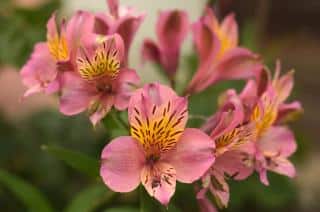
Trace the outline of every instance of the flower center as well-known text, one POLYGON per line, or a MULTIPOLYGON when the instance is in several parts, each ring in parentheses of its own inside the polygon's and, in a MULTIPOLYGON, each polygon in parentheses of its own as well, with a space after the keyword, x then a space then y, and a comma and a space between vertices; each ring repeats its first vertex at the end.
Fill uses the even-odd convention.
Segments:
POLYGON ((218 54, 218 58, 219 58, 225 54, 228 50, 235 47, 234 45, 228 36, 221 30, 220 26, 215 26, 217 27, 213 27, 213 29, 217 36, 220 42, 220 50, 218 54))
POLYGON ((77 58, 77 63, 80 76, 84 79, 90 81, 100 79, 103 77, 106 77, 111 80, 115 78, 118 74, 120 70, 120 62, 117 49, 113 48, 114 44, 110 42, 116 42, 112 39, 102 43, 97 49, 91 58, 89 58, 83 49, 83 55, 85 56, 77 58))
POLYGON ((176 144, 182 133, 184 129, 184 119, 187 114, 187 108, 181 108, 182 110, 177 110, 173 108, 171 100, 166 103, 160 106, 153 105, 150 109, 150 114, 147 116, 144 115, 145 111, 139 111, 138 108, 134 108, 134 114, 133 123, 131 123, 131 133, 132 137, 136 138, 142 145, 150 161, 154 161, 154 159, 158 158, 162 152, 165 152, 173 148, 176 144))
POLYGON ((66 39, 62 36, 57 35, 53 37, 49 37, 47 43, 51 56, 57 61, 65 60, 68 59, 68 49, 66 39))
POLYGON ((112 87, 109 83, 99 82, 101 83, 97 83, 96 88, 98 92, 107 93, 112 93, 112 87))
POLYGON ((273 98, 267 95, 263 95, 262 98, 262 104, 255 107, 251 116, 250 119, 256 123, 256 136, 259 137, 268 129, 269 129, 276 120, 277 116, 277 101, 273 98))
POLYGON ((248 125, 243 125, 241 126, 240 126, 227 133, 226 133, 215 140, 216 148, 216 154, 222 154, 226 151, 228 150, 235 149, 241 145, 251 141, 252 135, 252 128, 248 125))

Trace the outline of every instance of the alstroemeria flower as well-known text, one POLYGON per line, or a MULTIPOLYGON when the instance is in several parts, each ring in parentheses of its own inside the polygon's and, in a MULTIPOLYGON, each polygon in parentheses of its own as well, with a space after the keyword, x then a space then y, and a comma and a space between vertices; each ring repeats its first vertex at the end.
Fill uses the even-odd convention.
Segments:
MULTIPOLYGON (((285 102, 289 96, 292 90, 294 82, 293 81, 293 75, 294 71, 292 70, 280 77, 280 72, 281 66, 279 61, 277 61, 276 66, 274 77, 272 78, 269 70, 265 68, 261 69, 258 73, 255 80, 249 80, 240 95, 243 102, 247 111, 247 117, 250 119, 251 114, 257 104, 261 98, 266 98, 267 93, 269 93, 269 99, 273 97, 273 104, 277 104, 275 109, 277 114, 276 123, 281 123, 289 120, 302 113, 303 111, 301 104, 297 100, 290 103, 285 102)), ((265 100, 261 102, 267 102, 265 100)), ((265 103, 259 103, 262 104, 267 104, 265 103)))
POLYGON ((248 148, 247 144, 251 141, 252 134, 251 133, 251 125, 247 124, 243 124, 244 117, 244 113, 241 100, 234 90, 228 90, 227 95, 228 96, 226 101, 215 115, 213 115, 201 129, 208 133, 213 140, 216 148, 214 153, 216 157, 215 162, 202 178, 203 185, 203 189, 201 189, 197 196, 198 199, 206 199, 205 193, 208 189, 215 198, 216 202, 219 207, 226 207, 229 200, 229 186, 225 179, 231 177, 234 179, 241 180, 246 178, 252 173, 252 169, 248 168, 242 163, 244 159, 242 152, 248 152, 248 148))
POLYGON ((107 0, 108 7, 110 13, 101 13, 96 15, 95 20, 95 25, 94 29, 95 33, 103 35, 110 35, 115 33, 119 34, 123 38, 125 47, 124 65, 127 65, 128 61, 129 48, 130 48, 132 40, 133 40, 134 36, 142 22, 145 16, 145 13, 138 13, 134 8, 130 7, 125 7, 119 6, 119 0, 107 0))
POLYGON ((88 12, 79 11, 66 23, 64 20, 58 30, 57 26, 55 13, 52 15, 47 24, 47 42, 40 42, 36 44, 33 52, 29 61, 25 64, 20 73, 21 73, 22 81, 28 88, 24 95, 25 97, 38 92, 44 92, 48 94, 58 91, 62 85, 62 73, 67 70, 73 71, 75 55, 81 39, 93 26, 93 19, 88 12))
POLYGON ((271 86, 269 87, 258 102, 254 109, 250 118, 251 122, 255 124, 255 128, 254 130, 255 136, 254 140, 255 144, 255 151, 251 159, 253 161, 252 168, 259 172, 261 181, 264 185, 269 185, 266 173, 267 170, 273 171, 294 178, 295 172, 294 166, 286 159, 294 153, 296 146, 294 137, 289 129, 281 126, 275 126, 279 109, 279 98, 281 95, 275 93, 271 86))
POLYGON ((173 78, 177 70, 179 63, 180 51, 183 40, 185 39, 189 30, 189 25, 188 16, 185 11, 175 10, 168 10, 160 12, 157 23, 156 28, 156 32, 158 40, 158 43, 156 43, 150 39, 145 39, 142 49, 142 57, 143 61, 149 60, 158 64, 160 64, 171 80, 173 78))
POLYGON ((182 97, 177 96, 171 88, 155 83, 146 85, 141 89, 137 90, 131 99, 128 107, 130 128, 131 136, 125 136, 119 137, 113 140, 103 149, 101 157, 102 162, 101 165, 100 174, 105 184, 114 191, 119 192, 128 192, 134 190, 141 182, 149 194, 165 205, 167 206, 174 193, 177 180, 183 183, 191 183, 200 178, 214 162, 214 156, 212 153, 215 147, 210 137, 200 130, 185 127, 188 118, 187 99, 182 97))
POLYGON ((290 94, 293 84, 292 71, 280 78, 280 66, 278 62, 276 69, 275 76, 272 80, 269 73, 267 70, 262 70, 262 72, 259 76, 257 82, 250 81, 240 95, 245 106, 250 113, 246 120, 254 124, 253 132, 254 138, 253 137, 255 151, 251 154, 247 154, 246 164, 253 170, 255 169, 260 175, 261 182, 268 186, 269 183, 267 177, 267 170, 273 171, 290 177, 294 177, 295 173, 294 167, 287 158, 293 154, 296 148, 294 137, 291 131, 288 128, 277 125, 280 123, 284 116, 281 108, 288 108, 287 112, 292 111, 301 111, 301 105, 297 102, 286 104, 285 101, 290 94))
POLYGON ((186 93, 195 93, 200 92, 210 86, 219 81, 224 80, 245 79, 254 76, 255 70, 261 66, 260 60, 258 56, 247 49, 238 47, 238 27, 233 14, 228 15, 220 24, 214 15, 213 10, 208 8, 205 15, 193 25, 193 36, 195 45, 199 55, 199 65, 197 70, 186 90, 186 93))
POLYGON ((124 46, 122 38, 116 34, 105 38, 96 48, 85 48, 80 50, 77 60, 77 73, 66 74, 65 83, 60 101, 60 111, 66 115, 74 115, 82 112, 88 109, 91 121, 94 125, 100 121, 110 110, 113 106, 119 110, 123 110, 127 108, 130 97, 133 91, 133 86, 139 82, 139 78, 134 70, 122 67, 122 63, 124 55, 124 46))

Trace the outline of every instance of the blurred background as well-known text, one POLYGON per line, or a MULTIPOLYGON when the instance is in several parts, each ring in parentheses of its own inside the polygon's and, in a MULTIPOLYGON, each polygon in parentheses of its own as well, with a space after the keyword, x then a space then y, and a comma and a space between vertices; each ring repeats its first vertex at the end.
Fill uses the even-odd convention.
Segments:
MULTIPOLYGON (((71 167, 78 164, 66 164, 61 160, 68 160, 60 147, 78 151, 98 160, 101 150, 108 139, 118 132, 108 132, 102 127, 93 128, 85 115, 66 117, 59 113, 57 107, 57 99, 39 94, 21 102, 20 98, 25 89, 19 78, 19 70, 29 57, 35 42, 45 40, 46 23, 52 12, 58 10, 60 16, 69 16, 78 9, 94 11, 105 11, 107 7, 104 0, 0 0, 0 211, 124 211, 133 211, 137 204, 137 192, 121 195, 109 193, 98 181, 80 173, 71 167)), ((298 170, 298 175, 293 181, 281 176, 270 174, 271 186, 265 187, 258 180, 257 176, 252 176, 247 181, 231 182, 231 199, 229 208, 224 211, 320 211, 320 153, 319 137, 320 79, 319 75, 320 59, 320 0, 241 0, 219 0, 218 5, 219 16, 222 17, 232 11, 236 14, 237 20, 240 26, 241 45, 260 53, 272 70, 276 59, 281 59, 284 71, 295 68, 295 89, 291 98, 301 100, 305 111, 299 120, 292 125, 298 141, 298 151, 293 158, 298 170)), ((142 80, 146 82, 157 80, 166 83, 155 67, 150 64, 142 67, 140 63, 140 48, 144 37, 155 37, 155 22, 159 10, 171 8, 186 9, 190 15, 190 19, 194 21, 201 15, 206 5, 212 6, 215 1, 199 0, 121 0, 122 4, 135 6, 139 11, 146 11, 147 17, 138 32, 130 52, 130 64, 142 76, 148 76, 142 80)), ((231 86, 241 87, 243 83, 235 82, 219 83, 202 94, 192 97, 190 101, 191 113, 204 115, 208 115, 214 112, 218 93, 231 86)), ((192 51, 191 36, 184 44, 179 75, 179 81, 183 82, 196 66, 195 56, 192 51)), ((177 199, 187 192, 193 192, 192 188, 178 185, 177 194, 169 211, 198 211, 195 200, 190 197, 177 199)), ((79 162, 87 159, 79 157, 79 162)))

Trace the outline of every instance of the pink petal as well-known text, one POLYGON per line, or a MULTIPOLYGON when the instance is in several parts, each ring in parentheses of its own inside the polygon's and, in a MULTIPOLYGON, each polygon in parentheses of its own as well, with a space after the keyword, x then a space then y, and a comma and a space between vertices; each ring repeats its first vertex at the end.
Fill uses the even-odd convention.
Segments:
POLYGON ((197 200, 200 210, 200 212, 218 212, 216 208, 213 204, 213 202, 208 199, 206 195, 206 193, 208 189, 206 188, 199 189, 196 185, 195 188, 196 193, 197 191, 197 200))
POLYGON ((87 37, 93 36, 92 33, 94 26, 94 16, 87 12, 83 11, 78 11, 75 15, 71 17, 71 18, 68 22, 66 28, 66 37, 68 45, 69 50, 71 55, 71 59, 74 60, 76 55, 76 52, 80 45, 81 44, 85 42, 85 40, 89 40, 87 37))
POLYGON ((239 180, 243 180, 245 179, 252 174, 254 170, 254 166, 249 166, 243 162, 245 161, 247 156, 245 153, 238 151, 229 151, 217 157, 213 166, 214 169, 217 170, 222 173, 226 173, 228 176, 232 176, 232 179, 239 180))
POLYGON ((297 147, 293 133, 286 127, 278 126, 276 127, 271 127, 258 142, 258 144, 260 151, 265 152, 269 154, 279 155, 284 157, 288 157, 290 156, 296 151, 297 147))
POLYGON ((242 103, 237 95, 234 90, 228 90, 226 94, 226 101, 216 114, 211 117, 208 121, 202 128, 204 130, 208 130, 212 138, 215 139, 224 134, 231 131, 232 130, 236 127, 243 122, 244 117, 244 113, 242 105, 242 103))
POLYGON ((267 170, 265 169, 260 169, 262 170, 258 170, 260 180, 265 186, 269 186, 269 181, 267 175, 267 170))
POLYGON ((109 8, 110 14, 116 18, 120 17, 119 16, 118 12, 119 10, 119 1, 117 0, 107 0, 107 3, 109 8))
POLYGON ((296 171, 294 165, 288 160, 284 158, 279 158, 275 161, 277 164, 278 165, 269 169, 279 174, 281 174, 292 178, 296 176, 296 171))
POLYGON ((25 92, 23 95, 23 98, 27 97, 32 95, 43 91, 43 88, 39 85, 41 84, 37 84, 32 87, 29 87, 25 92))
POLYGON ((246 99, 257 98, 258 94, 257 93, 257 83, 253 80, 248 80, 245 86, 241 92, 239 96, 242 98, 240 99, 246 99))
POLYGON ((51 16, 47 23, 47 36, 48 38, 52 38, 58 35, 57 27, 56 18, 56 13, 54 12, 51 16))
POLYGON ((220 42, 218 38, 215 33, 214 34, 210 27, 203 23, 203 21, 199 20, 199 21, 193 24, 192 29, 193 34, 193 38, 197 51, 199 55, 199 61, 200 65, 208 61, 209 60, 213 60, 220 48, 220 42))
POLYGON ((204 89, 216 82, 222 80, 226 80, 245 79, 254 76, 257 70, 261 69, 261 64, 258 56, 254 54, 248 50, 243 48, 235 48, 228 51, 221 59, 218 64, 212 66, 211 69, 210 75, 204 76, 206 80, 203 82, 202 89, 204 89))
POLYGON ((215 14, 212 8, 208 7, 207 7, 205 11, 205 16, 203 17, 203 21, 206 25, 210 27, 215 31, 215 29, 219 28, 219 23, 215 14))
POLYGON ((97 110, 94 113, 90 115, 90 121, 92 122, 93 126, 97 126, 95 125, 100 122, 107 114, 111 109, 114 104, 114 96, 110 95, 106 96, 101 97, 99 100, 98 99, 100 105, 99 106, 97 110))
POLYGON ((221 173, 214 170, 213 169, 212 174, 211 185, 209 187, 210 191, 216 199, 217 201, 218 206, 221 208, 226 208, 228 205, 230 194, 229 187, 224 177, 221 173), (213 183, 212 181, 213 179, 214 181, 213 183))
POLYGON ((139 145, 137 141, 128 136, 123 136, 115 139, 105 146, 102 152, 101 157, 101 162, 100 175, 107 186, 114 191, 119 192, 129 192, 135 189, 139 185, 140 181, 140 175, 143 168, 144 160, 144 155, 143 151, 139 145))
POLYGON ((279 107, 277 117, 277 123, 282 123, 294 120, 302 113, 303 113, 303 109, 301 103, 297 101, 294 101, 294 102, 286 104, 281 104, 279 107))
POLYGON ((162 85, 158 83, 150 83, 152 84, 147 84, 142 88, 136 90, 130 99, 128 108, 128 112, 129 122, 131 123, 135 122, 135 108, 139 111, 143 112, 142 113, 143 118, 150 114, 152 110, 153 104, 160 106, 160 105, 168 102, 168 100, 173 99, 178 97, 172 89, 166 86, 162 85))
POLYGON ((200 178, 208 169, 214 161, 214 157, 213 153, 214 147, 214 143, 211 138, 201 131, 197 129, 187 128, 183 133, 180 138, 175 149, 162 156, 162 159, 166 161, 172 165, 176 169, 177 180, 186 183, 191 183, 200 178))
POLYGON ((145 39, 143 43, 142 50, 141 49, 142 60, 143 64, 145 61, 151 61, 160 64, 161 62, 161 53, 159 48, 156 43, 149 39, 145 39))
MULTIPOLYGON (((21 69, 20 75, 25 86, 31 89, 24 96, 34 93, 42 91, 46 91, 46 87, 55 80, 57 76, 57 72, 56 65, 51 56, 46 43, 37 43, 35 47, 30 59, 28 61, 21 69)), ((58 88, 55 90, 49 90, 53 92, 58 91, 58 88)))
POLYGON ((103 35, 107 35, 110 34, 111 29, 112 25, 114 25, 115 20, 113 20, 113 18, 109 16, 107 16, 103 13, 99 13, 95 15, 94 20, 94 27, 93 32, 99 34, 103 35))
POLYGON ((115 56, 117 60, 123 61, 124 59, 125 51, 125 47, 124 42, 122 38, 119 34, 115 33, 110 35, 104 36, 101 39, 102 42, 96 42, 98 41, 94 40, 93 39, 91 43, 86 43, 89 45, 85 47, 87 48, 81 48, 79 52, 79 56, 83 58, 89 57, 90 59, 94 57, 98 48, 102 48, 106 52, 116 52, 115 56))
POLYGON ((156 31, 159 43, 155 45, 152 41, 148 40, 145 41, 142 51, 143 58, 147 59, 152 60, 160 64, 167 73, 171 79, 176 72, 179 64, 180 50, 182 43, 186 36, 189 29, 189 25, 188 16, 186 11, 174 10, 161 11, 157 22, 156 31))
POLYGON ((120 18, 115 29, 114 33, 118 33, 122 38, 123 39, 125 48, 124 63, 127 64, 129 49, 131 45, 132 41, 134 37, 144 18, 144 15, 132 16, 133 15, 128 15, 124 17, 120 18))
POLYGON ((268 68, 262 67, 261 69, 257 71, 256 82, 257 80, 257 95, 260 96, 268 89, 268 86, 270 86, 271 78, 271 74, 268 68))
POLYGON ((136 71, 129 69, 122 69, 117 77, 116 81, 114 82, 114 86, 116 91, 115 102, 115 107, 119 110, 123 110, 127 108, 131 97, 135 90, 134 86, 137 86, 140 81, 140 79, 136 72, 136 71))
POLYGON ((294 72, 292 71, 290 71, 279 79, 276 83, 276 89, 278 93, 278 97, 280 102, 284 102, 289 96, 292 90, 294 83, 293 76, 294 72))
POLYGON ((60 112, 66 115, 74 115, 82 112, 87 109, 91 101, 97 98, 97 92, 95 91, 95 87, 74 74, 70 73, 65 75, 65 82, 64 87, 62 91, 62 95, 60 99, 60 112))
POLYGON ((218 212, 214 205, 213 206, 213 202, 211 201, 206 197, 205 197, 201 199, 197 199, 200 209, 200 212, 218 212))
POLYGON ((155 198, 162 204, 166 206, 170 203, 169 202, 175 191, 176 183, 176 172, 174 168, 174 167, 169 164, 162 162, 157 162, 157 163, 152 166, 153 167, 147 166, 144 167, 141 173, 141 181, 145 188, 149 194, 151 196, 155 198))
POLYGON ((193 24, 192 29, 193 35, 193 39, 196 48, 199 55, 199 65, 197 70, 191 81, 188 86, 187 91, 189 93, 193 93, 201 91, 200 88, 202 83, 205 79, 204 77, 209 74, 211 70, 210 67, 212 65, 212 61, 216 61, 219 52, 221 47, 221 43, 215 32, 214 32, 212 27, 216 24, 218 28, 218 23, 211 9, 208 9, 206 15, 199 20, 193 24))
POLYGON ((222 23, 221 24, 221 31, 223 34, 223 35, 227 36, 228 41, 230 42, 230 46, 232 47, 236 47, 238 44, 238 28, 237 24, 235 20, 234 14, 231 14, 224 18, 224 19, 222 23))
POLYGON ((179 49, 182 43, 182 42, 185 38, 189 29, 189 25, 188 16, 186 12, 185 11, 175 10, 168 10, 166 11, 162 11, 159 16, 156 29, 157 29, 157 34, 160 46, 164 48, 169 49, 173 48, 175 49, 179 49))
POLYGON ((244 88, 239 95, 242 101, 245 115, 245 120, 249 120, 252 114, 252 112, 254 108, 259 100, 257 85, 256 81, 252 80, 248 80, 244 88))

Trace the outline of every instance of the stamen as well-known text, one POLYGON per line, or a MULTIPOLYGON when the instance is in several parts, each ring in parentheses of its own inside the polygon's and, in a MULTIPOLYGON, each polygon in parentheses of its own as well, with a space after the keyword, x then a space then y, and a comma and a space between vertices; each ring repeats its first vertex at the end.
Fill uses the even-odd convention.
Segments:
POLYGON ((251 116, 251 120, 255 122, 256 124, 256 136, 260 137, 276 120, 277 116, 277 107, 278 105, 276 100, 271 97, 267 95, 263 95, 265 96, 262 96, 262 105, 258 105, 255 107, 251 116))
POLYGON ((108 77, 108 79, 114 79, 118 75, 120 68, 120 62, 117 49, 115 49, 114 38, 102 43, 97 49, 91 59, 82 48, 82 58, 77 59, 77 63, 80 75, 84 79, 89 81, 98 79, 102 77, 108 77))
POLYGON ((62 36, 57 35, 53 37, 49 37, 47 43, 49 51, 51 55, 55 60, 59 61, 68 59, 68 49, 66 39, 62 36))
POLYGON ((148 156, 149 155, 158 155, 162 152, 168 151, 173 148, 176 144, 179 138, 183 132, 184 126, 184 120, 187 112, 186 107, 179 108, 179 111, 175 110, 172 110, 172 104, 170 101, 162 106, 152 105, 149 116, 145 117, 140 116, 142 113, 136 108, 134 108, 133 123, 131 123, 131 133, 133 137, 140 141, 148 156))

